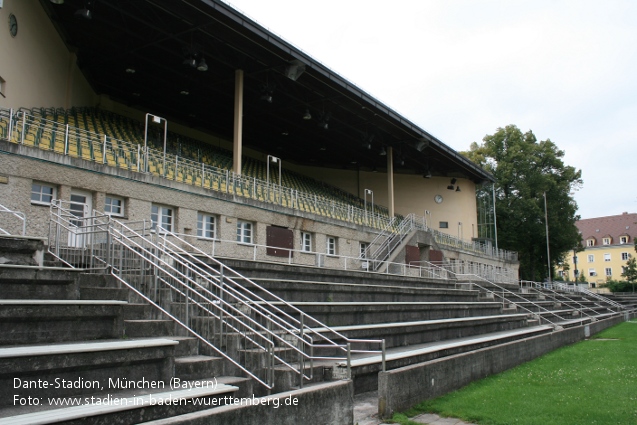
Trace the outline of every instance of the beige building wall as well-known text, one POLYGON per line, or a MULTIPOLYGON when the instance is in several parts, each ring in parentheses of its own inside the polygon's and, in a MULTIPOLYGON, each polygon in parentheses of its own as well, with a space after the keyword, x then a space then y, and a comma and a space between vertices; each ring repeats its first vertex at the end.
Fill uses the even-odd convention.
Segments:
MULTIPOLYGON (((621 281, 626 280, 621 275, 626 264, 629 258, 636 255, 633 243, 627 244, 599 245, 598 246, 588 247, 583 251, 577 253, 578 262, 577 267, 580 277, 584 276, 586 280, 591 286, 598 287, 603 284, 609 279, 621 281)), ((561 270, 564 280, 574 280, 574 272, 573 251, 569 251, 567 262, 568 266, 568 270, 561 270)))
POLYGON ((37 0, 4 0, 0 13, 0 77, 3 81, 3 96, 0 96, 0 107, 8 108, 31 107, 53 107, 92 106, 97 98, 77 66, 75 55, 70 52, 60 38, 52 23, 37 0), (10 37, 7 23, 10 14, 16 15, 18 23, 18 32, 16 37, 10 37))
MULTIPOLYGON (((476 184, 466 179, 457 179, 455 186, 460 188, 460 193, 446 188, 452 179, 445 177, 434 177, 430 179, 425 179, 419 175, 394 174, 395 200, 395 213, 403 216, 413 213, 428 220, 428 225, 434 229, 467 240, 477 236, 477 227, 476 184), (437 204, 434 200, 437 194, 442 196, 442 202, 437 204), (448 227, 440 228, 440 222, 446 222, 448 227)), ((388 190, 386 173, 361 172, 353 170, 341 170, 312 167, 302 167, 284 163, 284 167, 304 174, 333 185, 362 198, 366 189, 372 190, 374 195, 374 203, 384 206, 388 206, 388 190)), ((371 203, 371 196, 367 195, 367 200, 371 203)))

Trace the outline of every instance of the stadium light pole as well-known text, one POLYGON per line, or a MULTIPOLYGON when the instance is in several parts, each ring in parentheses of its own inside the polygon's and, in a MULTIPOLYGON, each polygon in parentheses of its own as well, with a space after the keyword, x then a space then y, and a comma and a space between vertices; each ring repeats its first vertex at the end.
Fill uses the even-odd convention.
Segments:
POLYGON ((551 264, 550 259, 549 238, 548 216, 546 192, 544 192, 543 195, 544 199, 545 215, 546 237, 547 250, 548 272, 548 283, 550 284, 552 283, 551 276, 551 264))
POLYGON ((371 195, 371 200, 372 218, 373 220, 373 208, 374 204, 373 191, 369 189, 364 189, 364 196, 365 216, 365 220, 368 225, 369 223, 367 208, 367 195, 371 195))

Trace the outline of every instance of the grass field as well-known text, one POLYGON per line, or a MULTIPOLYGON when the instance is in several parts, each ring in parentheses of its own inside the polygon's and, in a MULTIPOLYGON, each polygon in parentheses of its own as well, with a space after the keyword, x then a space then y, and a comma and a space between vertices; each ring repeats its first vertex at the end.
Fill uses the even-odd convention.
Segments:
POLYGON ((473 383, 462 389, 434 400, 424 402, 404 414, 397 414, 392 418, 394 422, 402 424, 416 424, 407 418, 425 412, 437 413, 442 416, 449 416, 484 425, 585 425, 592 424, 637 425, 637 321, 623 323, 599 333, 588 340, 560 349, 508 371, 473 383))

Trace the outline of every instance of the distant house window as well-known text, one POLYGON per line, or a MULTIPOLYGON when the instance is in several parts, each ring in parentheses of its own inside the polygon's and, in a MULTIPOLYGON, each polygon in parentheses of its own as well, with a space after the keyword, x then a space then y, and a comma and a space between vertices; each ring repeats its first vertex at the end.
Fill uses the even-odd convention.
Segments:
POLYGON ((124 216, 124 200, 120 198, 108 195, 105 198, 105 205, 104 210, 106 214, 114 216, 124 216))
POLYGON ((236 238, 237 242, 252 244, 253 239, 252 228, 252 223, 246 221, 238 220, 237 223, 237 229, 236 238))
POLYGON ((587 257, 587 261, 590 263, 594 262, 594 255, 588 255, 587 257))
POLYGON ((589 239, 586 241, 587 247, 590 247, 595 246, 595 240, 593 239, 589 239))
POLYGON ((630 257, 630 254, 627 252, 622 252, 621 254, 621 258, 623 261, 627 261, 630 257))
POLYGON ((620 236, 620 244, 627 244, 628 242, 628 236, 620 236))
POLYGON ((592 277, 597 276, 597 274, 594 268, 590 268, 589 271, 589 276, 592 277))
POLYGON ((212 215, 202 213, 198 213, 197 218, 197 236, 204 238, 210 238, 212 239, 216 237, 216 217, 212 215))
POLYGON ((312 233, 302 232, 301 235, 301 251, 306 252, 311 252, 312 250, 312 233))
POLYGON ((611 254, 609 253, 605 253, 604 256, 604 261, 607 262, 611 261, 611 254))
POLYGON ((329 237, 328 235, 326 243, 326 251, 327 255, 336 255, 336 238, 334 237, 329 237))
POLYGON ((604 238, 602 239, 603 245, 610 245, 611 243, 611 238, 604 238))
POLYGON ((445 229, 449 227, 448 224, 449 223, 445 221, 441 221, 440 223, 439 221, 439 228, 445 228, 445 229))
POLYGON ((169 207, 153 204, 151 208, 151 228, 156 229, 158 225, 165 231, 172 231, 173 227, 173 209, 169 207))
POLYGON ((605 274, 607 277, 611 277, 612 275, 612 269, 610 268, 605 268, 605 274))
POLYGON ((50 185, 43 183, 38 183, 34 182, 32 185, 31 198, 31 203, 34 204, 49 205, 56 196, 56 191, 54 187, 50 185))
POLYGON ((360 258, 366 258, 366 251, 368 247, 368 244, 366 243, 362 243, 361 241, 359 250, 360 254, 360 258))

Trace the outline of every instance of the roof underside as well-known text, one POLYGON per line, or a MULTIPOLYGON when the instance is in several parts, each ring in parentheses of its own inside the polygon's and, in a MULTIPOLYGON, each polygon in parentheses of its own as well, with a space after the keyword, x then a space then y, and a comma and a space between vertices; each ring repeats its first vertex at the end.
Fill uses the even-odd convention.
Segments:
POLYGON ((117 0, 101 1, 67 0, 61 5, 54 5, 48 0, 40 0, 68 47, 77 54, 78 65, 95 91, 132 107, 232 140, 235 90, 235 71, 241 69, 244 73, 243 146, 301 165, 345 169, 386 170, 386 157, 381 155, 382 148, 393 147, 395 156, 394 171, 398 173, 423 174, 429 170, 434 176, 462 177, 478 182, 493 180, 492 176, 426 132, 299 50, 225 4, 214 0, 117 0), (292 61, 300 61, 306 71, 295 81, 285 75, 292 61), (203 72, 183 64, 187 57, 206 61, 209 70, 203 72), (74 17, 77 10, 85 8, 87 2, 92 16, 90 20, 74 17), (308 111, 312 119, 302 119, 308 111), (271 95, 272 103, 262 99, 271 95))

